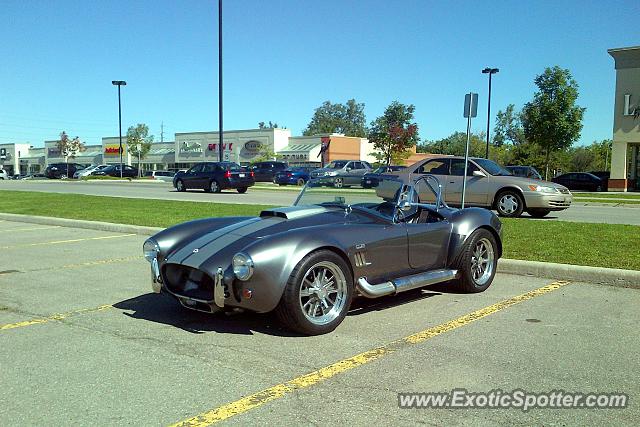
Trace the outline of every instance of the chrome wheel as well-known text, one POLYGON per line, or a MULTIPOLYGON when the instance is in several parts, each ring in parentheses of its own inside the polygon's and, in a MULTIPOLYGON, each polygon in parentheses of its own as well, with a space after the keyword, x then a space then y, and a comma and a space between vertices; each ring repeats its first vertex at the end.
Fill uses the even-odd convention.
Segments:
POLYGON ((216 193, 220 192, 220 190, 218 182, 214 180, 215 181, 211 181, 210 186, 210 191, 214 193, 216 193))
POLYGON ((181 192, 184 191, 184 185, 182 181, 180 180, 179 179, 176 183, 176 187, 177 191, 181 192))
POLYGON ((334 181, 334 187, 337 188, 342 188, 343 186, 343 179, 341 178, 336 178, 334 181))
POLYGON ((498 208, 503 214, 508 215, 512 215, 518 210, 519 206, 519 201, 514 195, 510 194, 506 194, 499 198, 498 208))
POLYGON ((476 244, 473 250, 471 258, 471 272, 473 280, 477 285, 484 285, 492 277, 494 266, 495 256, 492 243, 486 238, 481 238, 476 244))
POLYGON ((311 322, 317 325, 325 325, 331 322, 338 317, 345 308, 347 297, 347 283, 344 274, 339 266, 329 261, 322 261, 315 264, 307 270, 301 283, 299 291, 299 300, 300 306, 305 317, 311 322))

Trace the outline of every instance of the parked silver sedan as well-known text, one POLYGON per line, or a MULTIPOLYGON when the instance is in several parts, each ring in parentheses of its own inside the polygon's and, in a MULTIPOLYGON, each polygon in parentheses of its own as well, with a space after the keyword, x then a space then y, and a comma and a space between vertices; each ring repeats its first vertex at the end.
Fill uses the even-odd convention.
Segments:
MULTIPOLYGON (((501 217, 518 217, 525 211, 534 217, 544 217, 552 211, 558 211, 566 209, 571 205, 573 197, 569 190, 563 186, 555 183, 514 176, 505 168, 490 160, 479 158, 470 158, 468 167, 465 200, 465 205, 483 207, 496 210, 501 217)), ((401 175, 418 174, 433 174, 439 179, 443 188, 444 198, 447 204, 454 206, 461 205, 464 171, 464 157, 443 156, 429 158, 411 165, 401 175)))

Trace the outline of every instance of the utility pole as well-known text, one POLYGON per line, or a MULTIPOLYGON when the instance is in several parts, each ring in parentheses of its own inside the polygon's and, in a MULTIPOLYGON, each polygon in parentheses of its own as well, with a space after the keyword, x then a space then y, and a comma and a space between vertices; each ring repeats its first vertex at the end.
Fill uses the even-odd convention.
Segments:
POLYGON ((161 123, 161 143, 165 142, 164 141, 164 137, 163 139, 164 134, 164 130, 163 132, 164 127, 163 124, 163 120, 161 123))
POLYGON ((219 77, 218 81, 219 89, 219 142, 218 146, 219 152, 219 161, 222 162, 223 160, 223 85, 222 52, 222 0, 218 0, 218 15, 219 20, 218 24, 218 47, 219 53, 218 57, 219 67, 219 77))

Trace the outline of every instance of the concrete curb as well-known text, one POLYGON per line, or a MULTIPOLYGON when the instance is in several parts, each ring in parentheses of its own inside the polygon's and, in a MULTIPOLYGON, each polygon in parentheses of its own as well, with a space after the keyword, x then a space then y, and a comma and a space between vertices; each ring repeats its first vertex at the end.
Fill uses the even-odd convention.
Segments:
MULTIPOLYGON (((553 263, 507 259, 499 259, 498 272, 523 276, 531 276, 562 280, 576 281, 623 287, 640 289, 640 271, 553 263)), ((10 221, 88 229, 113 232, 146 235, 152 235, 162 230, 162 228, 93 221, 4 213, 0 213, 0 219, 10 221)))
POLYGON ((146 235, 152 235, 162 230, 164 228, 122 224, 94 221, 79 220, 73 219, 49 217, 17 214, 0 213, 0 219, 3 220, 30 223, 45 225, 53 225, 65 227, 88 229, 113 232, 146 235))
POLYGON ((508 259, 500 259, 498 265, 498 272, 502 273, 526 276, 544 277, 555 279, 586 282, 614 286, 640 289, 640 271, 575 265, 554 263, 508 259))

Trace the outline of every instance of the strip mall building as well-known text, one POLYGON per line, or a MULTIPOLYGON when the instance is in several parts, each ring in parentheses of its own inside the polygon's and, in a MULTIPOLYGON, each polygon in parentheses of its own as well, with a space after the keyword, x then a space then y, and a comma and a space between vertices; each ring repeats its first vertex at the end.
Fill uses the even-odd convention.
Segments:
POLYGON ((640 51, 640 46, 632 47, 611 49, 607 52, 614 58, 616 73, 616 84, 614 109, 613 140, 611 162, 611 174, 608 186, 609 191, 640 191, 640 51))

